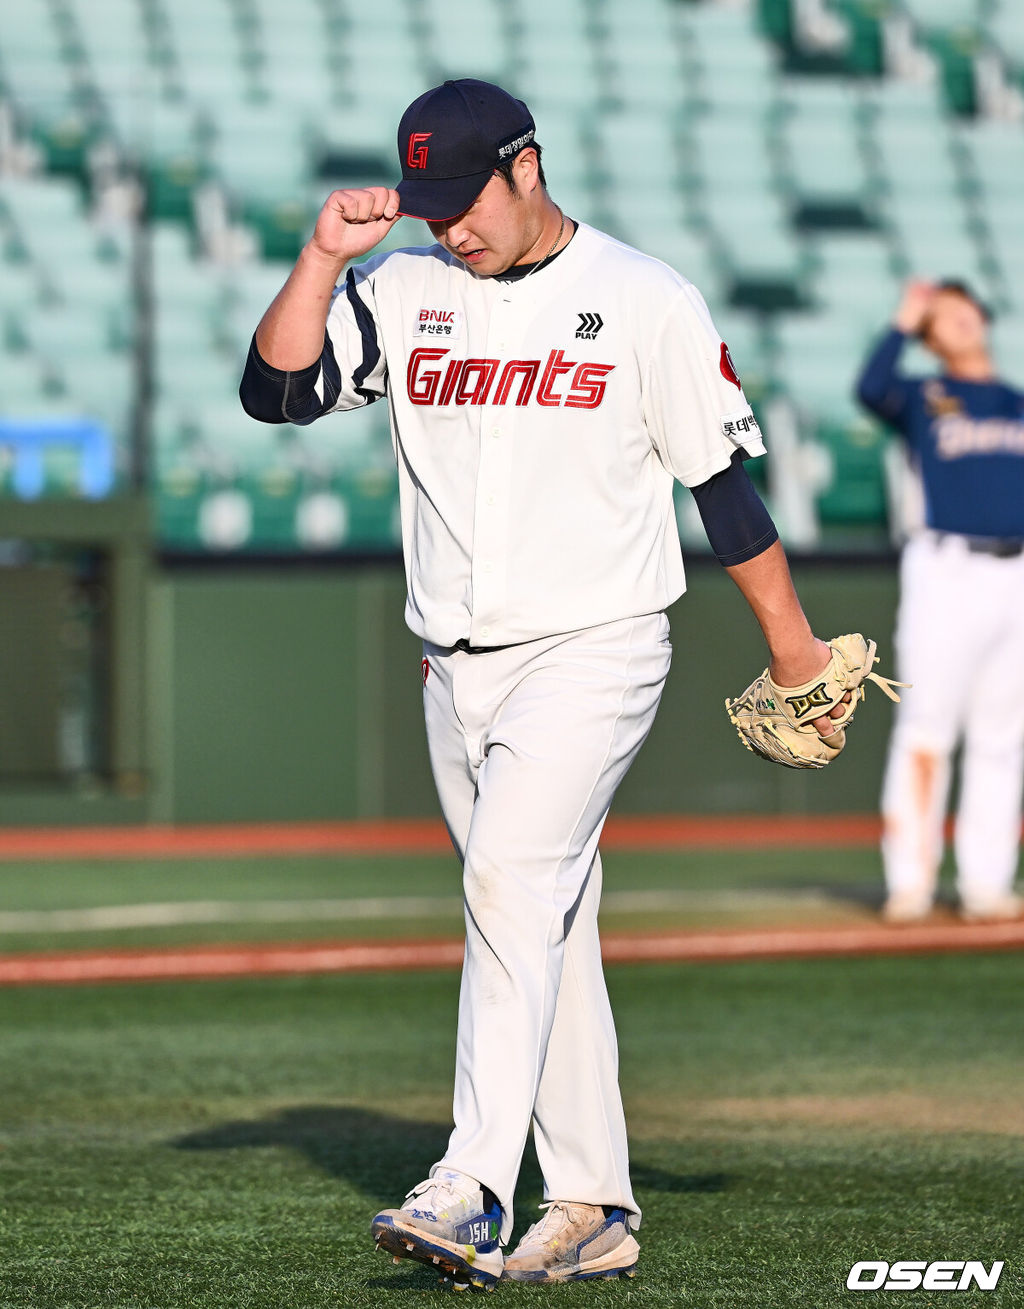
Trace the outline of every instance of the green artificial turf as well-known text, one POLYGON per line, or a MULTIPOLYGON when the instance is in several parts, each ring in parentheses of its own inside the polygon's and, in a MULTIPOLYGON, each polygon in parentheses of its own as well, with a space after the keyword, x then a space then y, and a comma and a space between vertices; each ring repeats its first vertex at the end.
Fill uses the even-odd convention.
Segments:
MULTIPOLYGON (((458 978, 451 972, 3 991, 0 997, 0 1304, 6 1309, 283 1309, 442 1304, 430 1273, 414 1264, 394 1266, 371 1249, 367 1223, 378 1206, 397 1203, 443 1149, 448 1126, 458 978)), ((643 1206, 641 1275, 636 1281, 555 1287, 500 1285, 494 1304, 787 1307, 947 1303, 940 1293, 859 1296, 844 1289, 850 1265, 861 1259, 1004 1259, 1006 1266, 998 1291, 959 1293, 955 1302, 1007 1308, 1024 1302, 1022 1041, 1019 1011, 1024 955, 996 954, 615 968, 608 973, 618 1024, 638 1198, 643 1206)), ((517 1232, 533 1219, 540 1194, 535 1164, 528 1162, 521 1180, 517 1232)))
MULTIPOLYGON (((406 911, 348 918, 339 913, 303 920, 281 915, 233 922, 189 923, 98 930, 5 932, 0 920, 0 952, 230 941, 452 935, 462 930, 460 873, 453 854, 406 856, 314 856, 165 860, 24 861, 0 864, 0 911, 84 909, 105 906, 224 900, 244 906, 253 902, 422 897, 440 900, 440 912, 420 917, 406 911)), ((882 896, 879 855, 871 848, 842 850, 755 850, 652 853, 612 850, 604 856, 605 893, 678 890, 695 897, 693 903, 645 912, 620 912, 607 898, 606 928, 642 929, 861 918, 874 914, 882 896)))

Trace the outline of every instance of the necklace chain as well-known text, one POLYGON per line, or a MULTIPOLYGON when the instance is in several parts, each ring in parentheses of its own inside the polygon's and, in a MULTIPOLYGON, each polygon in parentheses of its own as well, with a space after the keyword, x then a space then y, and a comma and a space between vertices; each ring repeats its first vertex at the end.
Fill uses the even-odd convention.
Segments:
POLYGON ((530 269, 520 280, 520 282, 527 280, 531 275, 553 255, 562 237, 565 227, 565 217, 563 212, 559 207, 560 218, 561 220, 559 230, 554 242, 544 257, 536 263, 530 269))

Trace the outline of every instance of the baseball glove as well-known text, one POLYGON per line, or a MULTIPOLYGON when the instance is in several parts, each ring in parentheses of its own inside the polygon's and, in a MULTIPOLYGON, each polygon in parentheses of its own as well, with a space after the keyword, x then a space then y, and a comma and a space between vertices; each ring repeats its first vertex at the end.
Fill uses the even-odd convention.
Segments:
POLYGON ((772 680, 767 669, 737 698, 724 703, 744 747, 766 760, 794 768, 822 768, 838 755, 845 746, 845 729, 865 693, 864 682, 873 680, 893 702, 900 699, 893 686, 907 686, 871 671, 876 659, 876 643, 858 634, 842 635, 828 642, 832 652, 831 661, 818 676, 799 687, 780 687, 772 680), (812 721, 826 715, 839 704, 844 712, 834 719, 834 731, 827 738, 820 735, 812 721), (850 699, 845 704, 843 698, 849 691, 850 699))

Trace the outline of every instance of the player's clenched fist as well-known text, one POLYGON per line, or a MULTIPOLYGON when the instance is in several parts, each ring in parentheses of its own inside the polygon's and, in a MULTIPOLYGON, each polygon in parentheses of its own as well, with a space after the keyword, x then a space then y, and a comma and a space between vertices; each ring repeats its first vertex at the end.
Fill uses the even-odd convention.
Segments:
POLYGON ((311 242, 322 253, 338 260, 347 261, 364 255, 381 241, 399 216, 399 198, 396 190, 381 186, 357 189, 335 190, 327 199, 319 215, 311 242))

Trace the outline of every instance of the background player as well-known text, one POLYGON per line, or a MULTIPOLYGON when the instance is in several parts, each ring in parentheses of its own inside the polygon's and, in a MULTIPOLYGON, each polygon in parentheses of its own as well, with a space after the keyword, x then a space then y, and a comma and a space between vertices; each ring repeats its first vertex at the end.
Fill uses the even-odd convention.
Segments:
POLYGON ((527 107, 490 84, 466 80, 435 88, 410 105, 399 126, 400 187, 335 192, 324 205, 311 240, 256 332, 242 384, 243 404, 258 419, 303 422, 388 397, 400 480, 409 626, 424 639, 424 705, 432 767, 446 821, 464 868, 467 942, 459 1015, 453 1134, 444 1157, 400 1208, 379 1213, 372 1228, 383 1247, 434 1266, 463 1283, 618 1275, 636 1264, 639 1211, 630 1186, 614 1029, 603 978, 597 924, 601 877, 598 841, 613 795, 650 729, 670 662, 666 607, 685 589, 672 495, 674 477, 693 488, 713 547, 747 598, 765 633, 777 682, 795 686, 817 675, 831 658, 800 610, 776 531, 742 467, 744 456, 763 452, 760 434, 728 354, 697 291, 673 270, 564 215, 547 192, 527 107), (549 1209, 505 1262, 516 1177, 532 1119, 549 1209), (339 276, 386 235, 401 210, 426 219, 437 244, 377 256, 339 276))
POLYGON ((926 527, 913 535, 903 551, 896 645, 899 677, 914 685, 897 710, 883 789, 883 858, 888 895, 884 912, 891 921, 916 920, 931 911, 943 846, 943 828, 954 746, 964 740, 955 844, 957 887, 965 917, 1016 917, 1022 904, 1013 893, 1018 854, 1024 750, 1024 699, 1017 689, 1024 662, 1024 394, 998 379, 987 340, 987 312, 967 287, 957 281, 934 284, 910 282, 890 329, 867 361, 856 391, 861 402, 902 434, 923 485, 926 527), (897 371, 901 350, 916 335, 943 366, 939 377, 911 378, 897 371))

